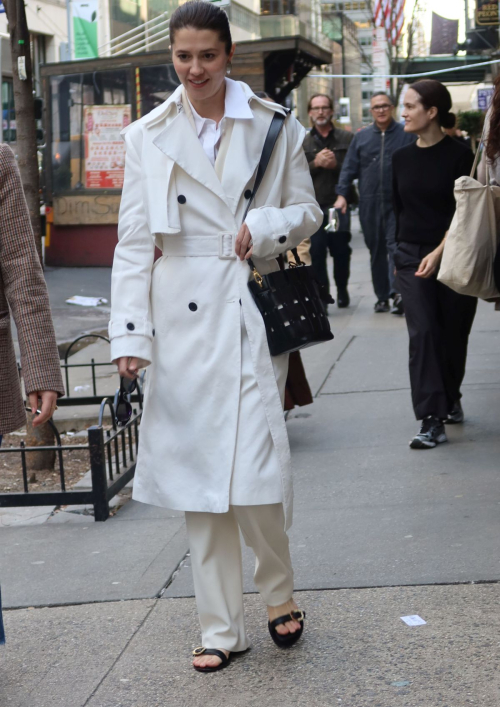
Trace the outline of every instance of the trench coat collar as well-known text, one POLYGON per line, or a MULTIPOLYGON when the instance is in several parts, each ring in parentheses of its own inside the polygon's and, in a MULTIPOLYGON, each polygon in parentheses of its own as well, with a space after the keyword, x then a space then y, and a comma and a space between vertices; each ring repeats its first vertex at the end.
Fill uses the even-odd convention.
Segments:
POLYGON ((253 113, 254 117, 252 121, 235 119, 230 142, 222 176, 222 186, 229 202, 231 211, 235 215, 243 192, 255 173, 259 163, 268 129, 275 112, 280 112, 285 115, 289 112, 282 106, 256 96, 247 84, 240 82, 239 85, 253 113))
MULTIPOLYGON (((160 124, 173 114, 173 118, 153 140, 153 144, 174 161, 194 179, 208 188, 224 201, 234 215, 237 209, 242 192, 256 170, 270 123, 275 112, 281 112, 286 115, 287 111, 283 106, 258 98, 248 86, 242 82, 237 82, 250 108, 254 107, 252 120, 235 118, 226 161, 221 182, 218 178, 182 106, 182 86, 178 87, 168 99, 141 120, 144 126, 149 129, 160 124)), ((237 83, 227 79, 230 84, 237 83)))

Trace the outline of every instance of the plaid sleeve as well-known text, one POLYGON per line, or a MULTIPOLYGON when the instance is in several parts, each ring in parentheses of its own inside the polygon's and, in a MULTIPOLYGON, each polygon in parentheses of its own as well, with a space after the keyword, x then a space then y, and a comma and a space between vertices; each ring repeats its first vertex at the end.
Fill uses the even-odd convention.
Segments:
POLYGON ((0 272, 4 286, 5 295, 11 309, 18 333, 22 366, 26 392, 52 390, 64 396, 64 389, 46 285, 36 249, 28 209, 23 190, 21 178, 13 152, 6 144, 0 144, 0 202, 2 206, 2 214, 0 220, 0 272))

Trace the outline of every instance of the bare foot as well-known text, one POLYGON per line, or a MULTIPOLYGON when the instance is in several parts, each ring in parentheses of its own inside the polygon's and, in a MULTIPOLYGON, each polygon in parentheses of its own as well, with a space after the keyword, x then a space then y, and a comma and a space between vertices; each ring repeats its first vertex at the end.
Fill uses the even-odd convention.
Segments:
MULTIPOLYGON (((269 621, 272 621, 277 618, 298 610, 298 607, 293 598, 286 603, 276 607, 267 607, 268 611, 269 621)), ((301 624, 296 620, 291 619, 285 623, 281 624, 276 627, 276 632, 281 635, 292 634, 301 629, 301 624)))
MULTIPOLYGON (((195 657, 193 661, 193 666, 200 667, 216 667, 220 665, 222 661, 218 656, 214 655, 208 655, 202 654, 195 657)), ((217 649, 221 650, 228 658, 230 651, 222 649, 217 649)))

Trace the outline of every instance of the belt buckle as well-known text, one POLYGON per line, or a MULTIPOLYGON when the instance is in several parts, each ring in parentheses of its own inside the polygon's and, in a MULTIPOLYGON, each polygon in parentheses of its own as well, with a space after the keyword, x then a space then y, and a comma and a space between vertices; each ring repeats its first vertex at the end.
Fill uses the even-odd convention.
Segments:
POLYGON ((232 232, 223 232, 218 234, 219 242, 219 259, 236 259, 235 248, 235 234, 232 232))

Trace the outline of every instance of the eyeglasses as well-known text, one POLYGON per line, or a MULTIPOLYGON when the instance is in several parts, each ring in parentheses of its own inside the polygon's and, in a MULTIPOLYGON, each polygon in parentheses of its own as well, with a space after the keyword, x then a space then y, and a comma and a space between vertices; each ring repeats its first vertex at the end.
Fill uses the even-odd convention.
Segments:
POLYGON ((115 416, 116 423, 121 426, 125 426, 132 416, 132 406, 128 398, 137 388, 137 380, 121 377, 120 380, 120 386, 117 403, 116 405, 115 416))
POLYGON ((320 108, 313 107, 315 108, 310 108, 310 112, 322 112, 320 111, 328 112, 332 110, 330 107, 318 107, 320 108))
POLYGON ((392 104, 380 104, 382 105, 377 105, 372 107, 371 110, 374 111, 384 111, 392 108, 393 107, 392 104))

